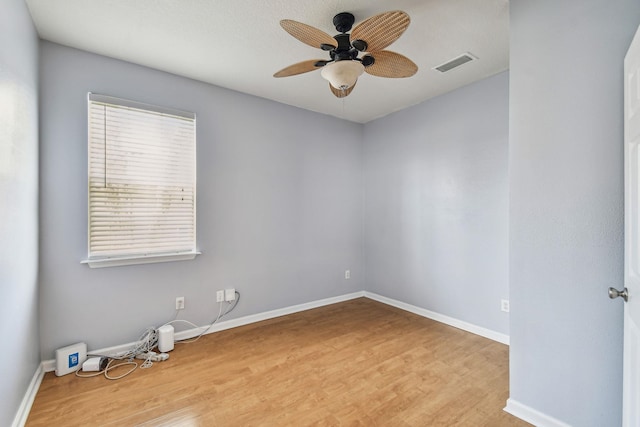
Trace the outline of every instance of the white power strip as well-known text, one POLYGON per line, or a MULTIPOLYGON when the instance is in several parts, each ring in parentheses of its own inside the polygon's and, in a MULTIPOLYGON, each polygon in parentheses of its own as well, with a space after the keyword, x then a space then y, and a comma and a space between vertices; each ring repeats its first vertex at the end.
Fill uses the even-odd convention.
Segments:
POLYGON ((165 361, 169 358, 169 354, 163 353, 158 354, 158 353, 151 351, 150 352, 144 353, 143 353, 136 355, 136 359, 149 360, 153 362, 165 361))

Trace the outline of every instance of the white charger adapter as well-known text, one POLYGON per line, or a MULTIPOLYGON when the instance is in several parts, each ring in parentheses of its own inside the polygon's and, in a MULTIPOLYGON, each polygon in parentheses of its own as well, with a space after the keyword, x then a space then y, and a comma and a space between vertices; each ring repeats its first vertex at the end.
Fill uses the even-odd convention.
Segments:
POLYGON ((97 357, 92 357, 86 360, 82 365, 82 371, 88 372, 93 371, 101 371, 105 369, 108 362, 108 358, 104 357, 96 356, 97 357))
POLYGON ((158 330, 158 349, 161 353, 165 353, 174 349, 174 329, 172 325, 162 325, 158 330))

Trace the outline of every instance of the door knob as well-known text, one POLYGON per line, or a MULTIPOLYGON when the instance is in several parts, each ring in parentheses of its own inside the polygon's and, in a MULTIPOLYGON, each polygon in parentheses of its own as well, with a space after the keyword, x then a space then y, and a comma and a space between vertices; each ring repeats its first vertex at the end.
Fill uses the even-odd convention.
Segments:
POLYGON ((608 291, 609 298, 614 299, 618 297, 622 297, 626 303, 628 300, 628 291, 626 287, 621 291, 614 289, 616 288, 610 287, 608 291))

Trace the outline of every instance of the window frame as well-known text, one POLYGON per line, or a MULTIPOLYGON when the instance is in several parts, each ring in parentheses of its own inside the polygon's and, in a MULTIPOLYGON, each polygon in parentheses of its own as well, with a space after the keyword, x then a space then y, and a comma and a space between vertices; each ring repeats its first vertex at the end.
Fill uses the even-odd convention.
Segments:
POLYGON ((154 263, 187 260, 191 260, 201 253, 197 248, 197 122, 195 113, 158 106, 110 96, 97 94, 89 92, 87 96, 87 207, 87 258, 80 262, 92 268, 154 263), (91 190, 91 182, 92 176, 91 163, 92 159, 91 152, 92 136, 91 121, 92 117, 91 108, 94 103, 110 105, 120 108, 138 110, 147 113, 178 117, 192 121, 193 131, 193 157, 192 170, 188 171, 192 174, 193 196, 193 225, 192 229, 193 237, 192 247, 188 251, 181 250, 157 252, 141 250, 137 253, 121 254, 109 256, 91 254, 91 230, 92 222, 91 203, 92 199, 91 190))

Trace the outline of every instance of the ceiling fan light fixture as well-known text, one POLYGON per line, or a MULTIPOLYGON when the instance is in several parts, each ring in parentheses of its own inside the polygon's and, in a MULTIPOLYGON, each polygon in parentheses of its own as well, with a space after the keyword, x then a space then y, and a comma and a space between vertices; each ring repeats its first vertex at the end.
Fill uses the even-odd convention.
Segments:
POLYGON ((336 89, 346 90, 355 84, 358 78, 364 71, 364 67, 360 61, 350 60, 345 60, 341 61, 337 61, 324 66, 321 71, 321 76, 329 82, 336 89))

